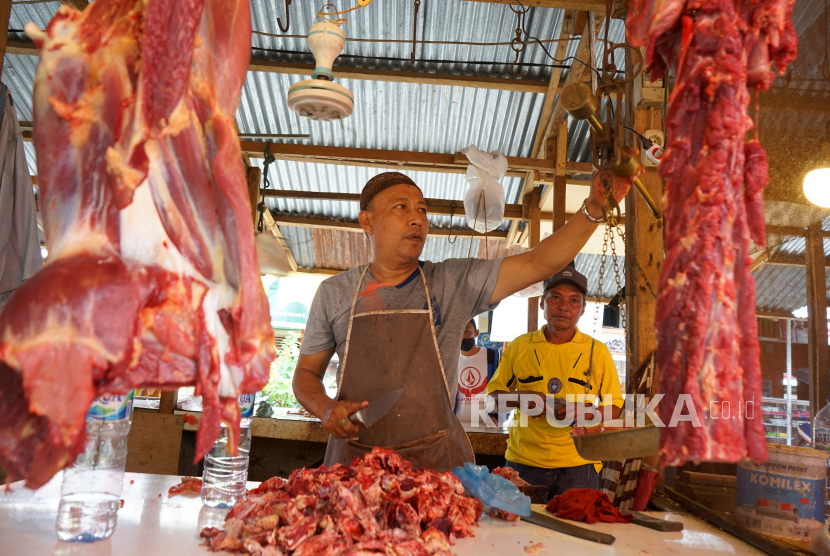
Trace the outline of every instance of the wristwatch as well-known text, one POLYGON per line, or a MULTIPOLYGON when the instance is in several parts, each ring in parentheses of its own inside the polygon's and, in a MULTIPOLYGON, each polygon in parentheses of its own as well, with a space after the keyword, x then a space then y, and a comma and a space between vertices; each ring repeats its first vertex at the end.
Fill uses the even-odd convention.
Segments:
POLYGON ((591 222, 596 224, 600 224, 606 222, 606 218, 598 219, 594 218, 588 211, 586 205, 588 199, 584 200, 582 205, 581 210, 585 217, 591 222))

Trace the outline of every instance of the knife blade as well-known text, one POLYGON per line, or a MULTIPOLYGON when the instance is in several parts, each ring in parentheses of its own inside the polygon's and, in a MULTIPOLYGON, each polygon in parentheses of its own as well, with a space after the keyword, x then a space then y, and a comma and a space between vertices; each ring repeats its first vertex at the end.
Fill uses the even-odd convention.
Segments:
POLYGON ((675 532, 683 530, 683 523, 678 521, 673 521, 656 518, 634 511, 629 511, 633 516, 633 523, 637 525, 663 532, 675 532))
POLYGON ((560 533, 590 541, 610 545, 614 543, 615 539, 612 535, 607 534, 577 526, 562 520, 545 515, 532 509, 530 517, 521 516, 521 519, 528 522, 560 533))
POLYGON ((403 387, 384 394, 370 402, 368 406, 349 416, 349 420, 353 423, 358 424, 362 424, 368 428, 374 424, 379 420, 397 403, 403 392, 403 387))

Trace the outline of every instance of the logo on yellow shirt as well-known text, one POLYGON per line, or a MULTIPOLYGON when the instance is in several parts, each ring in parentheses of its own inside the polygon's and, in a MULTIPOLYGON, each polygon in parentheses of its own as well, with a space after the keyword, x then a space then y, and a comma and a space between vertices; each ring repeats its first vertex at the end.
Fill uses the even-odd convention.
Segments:
POLYGON ((552 378, 548 383, 548 389, 549 393, 554 394, 559 393, 562 388, 562 381, 558 378, 552 378))

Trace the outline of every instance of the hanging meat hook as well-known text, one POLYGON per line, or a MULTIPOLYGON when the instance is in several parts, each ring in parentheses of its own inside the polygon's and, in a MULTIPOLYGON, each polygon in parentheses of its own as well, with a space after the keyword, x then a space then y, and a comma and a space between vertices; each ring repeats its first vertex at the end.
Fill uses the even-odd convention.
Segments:
POLYGON ((284 28, 279 17, 277 20, 278 26, 283 33, 287 33, 290 27, 290 16, 289 7, 291 4, 292 0, 285 0, 285 13, 286 23, 284 28))
POLYGON ((411 63, 414 64, 415 62, 416 47, 417 41, 417 24, 419 11, 421 0, 414 0, 414 8, 413 31, 413 38, 411 58, 411 63))
POLYGON ((522 10, 517 9, 512 5, 510 5, 510 9, 517 14, 517 26, 515 30, 515 36, 510 44, 511 48, 515 53, 515 58, 513 63, 511 66, 511 73, 516 76, 520 77, 526 74, 528 69, 521 73, 517 73, 515 67, 519 60, 519 56, 523 51, 525 47, 525 43, 522 39, 522 17, 528 12, 529 8, 522 10))

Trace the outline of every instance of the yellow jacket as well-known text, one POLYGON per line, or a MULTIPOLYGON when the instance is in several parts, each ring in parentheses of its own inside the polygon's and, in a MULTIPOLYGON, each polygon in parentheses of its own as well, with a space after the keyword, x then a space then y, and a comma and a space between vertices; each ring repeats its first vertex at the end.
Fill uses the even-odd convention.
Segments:
MULTIPOLYGON (((577 395, 577 400, 594 401, 600 406, 605 395, 610 395, 614 406, 623 407, 623 399, 615 365, 608 349, 604 344, 577 330, 572 340, 565 344, 552 344, 545 341, 544 326, 540 330, 520 336, 506 348, 499 367, 489 382, 485 392, 527 390, 546 395, 565 398, 569 394, 577 395), (591 374, 586 376, 591 361, 591 374)), ((528 426, 519 427, 520 412, 517 408, 513 426, 510 430, 507 450, 505 456, 508 461, 547 469, 577 466, 594 463, 598 471, 602 468, 598 462, 591 462, 580 457, 570 436, 573 427, 555 427, 549 424, 544 414, 537 417, 527 417, 528 426)))

